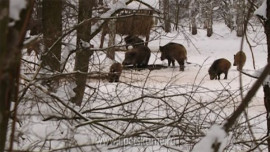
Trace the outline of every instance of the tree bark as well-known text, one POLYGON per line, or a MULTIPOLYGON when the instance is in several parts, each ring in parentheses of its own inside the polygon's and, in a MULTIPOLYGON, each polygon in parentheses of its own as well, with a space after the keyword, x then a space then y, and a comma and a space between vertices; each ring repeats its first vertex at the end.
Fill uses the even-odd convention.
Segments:
POLYGON ((175 30, 178 30, 179 18, 180 8, 180 4, 179 0, 176 0, 176 8, 175 21, 175 26, 174 24, 175 30))
POLYGON ((109 39, 108 46, 109 48, 107 52, 107 57, 113 60, 115 59, 115 47, 113 47, 115 44, 116 28, 116 21, 113 19, 108 22, 109 32, 109 39))
POLYGON ((213 6, 213 1, 211 0, 209 1, 209 5, 207 5, 207 14, 206 12, 207 16, 207 22, 206 20, 207 26, 207 36, 210 37, 212 36, 213 32, 213 27, 212 29, 213 21, 213 8, 212 4, 213 6))
POLYGON ((191 20, 191 29, 192 35, 196 35, 197 33, 197 28, 196 21, 195 17, 192 17, 191 20))
POLYGON ((191 31, 192 35, 196 35, 197 34, 197 30, 196 17, 198 13, 198 11, 197 11, 199 6, 198 5, 197 1, 195 1, 192 5, 191 3, 191 7, 192 7, 190 11, 190 17, 191 31))
MULTIPOLYGON (((267 113, 266 117, 267 123, 267 136, 269 136, 270 134, 270 116, 269 118, 270 110, 270 92, 269 81, 266 85, 265 83, 263 87, 264 95, 264 102, 267 113)), ((267 46, 268 53, 267 62, 270 63, 270 0, 267 0, 267 10, 266 14, 268 19, 264 22, 265 34, 266 34, 267 46)), ((267 141, 268 145, 268 151, 270 152, 270 141, 269 137, 267 141)))
POLYGON ((41 58, 43 61, 43 67, 49 66, 48 67, 53 71, 60 71, 61 50, 61 43, 55 44, 57 45, 50 50, 49 51, 50 48, 54 43, 62 34, 62 0, 43 0, 42 3, 42 15, 43 17, 42 22, 44 29, 43 27, 44 43, 45 49, 41 58))
MULTIPOLYGON (((12 87, 10 86, 9 81, 10 74, 9 73, 5 73, 5 68, 10 68, 8 67, 0 66, 0 116, 0 151, 4 151, 5 145, 6 137, 8 122, 10 114, 10 107, 12 87)), ((3 17, 1 18, 0 19, 0 33, 2 33, 0 36, 0 64, 2 65, 6 65, 8 61, 6 61, 6 58, 8 54, 7 45, 8 24, 8 20, 9 20, 8 14, 9 2, 7 1, 0 1, 0 10, 2 10, 2 12, 0 12, 3 17)))
POLYGON ((238 37, 242 37, 244 34, 244 24, 245 18, 244 20, 245 16, 245 1, 243 0, 239 0, 241 1, 237 1, 236 4, 236 9, 237 7, 236 12, 237 12, 236 15, 236 32, 238 37))
POLYGON ((169 7, 170 8, 169 4, 169 0, 164 0, 163 3, 163 8, 164 20, 164 24, 165 32, 171 32, 170 18, 169 13, 170 15, 169 11, 170 13, 169 9, 170 11, 169 7))
MULTIPOLYGON (((89 57, 94 53, 89 48, 90 48, 90 44, 91 36, 90 38, 91 32, 91 23, 89 22, 90 23, 84 25, 80 28, 77 31, 77 50, 75 60, 75 64, 74 71, 82 72, 84 73, 79 73, 75 75, 75 79, 76 87, 73 89, 75 93, 75 96, 71 98, 71 102, 75 103, 76 105, 80 106, 83 100, 83 98, 86 82, 87 76, 88 75, 84 74, 88 72, 89 57), (80 44, 82 43, 88 43, 89 47, 88 48, 82 45, 80 44)), ((87 19, 91 18, 92 14, 92 8, 94 4, 95 4, 93 0, 89 1, 90 0, 79 0, 79 7, 78 22, 85 20, 83 19, 87 19)))
MULTIPOLYGON (((29 0, 28 3, 27 9, 22 10, 20 13, 20 20, 15 22, 15 26, 8 26, 9 18, 9 13, 8 15, 9 7, 9 1, 0 0, 0 33, 2 33, 0 36, 0 91, 0 147, 0 151, 4 151, 5 149, 6 138, 8 130, 8 121, 11 116, 11 112, 10 107, 12 101, 16 102, 18 93, 19 82, 20 68, 21 50, 22 48, 27 26, 31 13, 34 1, 33 0, 29 0)), ((15 109, 14 119, 16 119, 16 111, 15 109)), ((12 143, 9 150, 12 151, 12 143)), ((10 142, 13 143, 12 136, 10 142)))

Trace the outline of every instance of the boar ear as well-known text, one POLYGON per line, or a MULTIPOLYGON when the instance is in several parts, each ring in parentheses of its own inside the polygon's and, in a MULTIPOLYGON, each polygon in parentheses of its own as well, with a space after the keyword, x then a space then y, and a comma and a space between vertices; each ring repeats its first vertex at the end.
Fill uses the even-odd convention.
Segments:
POLYGON ((163 47, 161 46, 159 46, 159 50, 161 51, 163 47))

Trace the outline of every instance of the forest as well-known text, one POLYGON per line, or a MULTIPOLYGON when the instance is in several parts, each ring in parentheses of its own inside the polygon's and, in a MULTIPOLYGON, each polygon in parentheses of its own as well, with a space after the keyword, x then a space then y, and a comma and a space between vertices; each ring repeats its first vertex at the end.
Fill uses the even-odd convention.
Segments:
POLYGON ((17 152, 54 151, 84 152, 95 151, 121 151, 140 152, 144 151, 217 152, 225 151, 270 152, 270 75, 270 0, 0 0, 0 142, 0 151, 17 152))

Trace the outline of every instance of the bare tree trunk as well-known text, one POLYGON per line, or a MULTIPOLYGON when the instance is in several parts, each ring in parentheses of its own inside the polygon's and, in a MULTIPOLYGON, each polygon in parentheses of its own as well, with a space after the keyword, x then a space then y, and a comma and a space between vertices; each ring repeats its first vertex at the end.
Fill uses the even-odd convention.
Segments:
MULTIPOLYGON (((35 0, 35 2, 33 12, 31 16, 30 22, 28 26, 30 31, 30 35, 36 35, 42 33, 43 29, 42 28, 42 1, 40 0, 35 0)), ((38 53, 37 51, 36 53, 38 53)))
POLYGON ((170 15, 169 17, 170 12, 169 14, 170 11, 169 0, 164 0, 163 3, 163 8, 164 20, 164 24, 165 32, 167 32, 167 33, 171 31, 170 20, 170 15))
POLYGON ((190 11, 190 17, 191 31, 192 35, 196 35, 197 33, 197 27, 196 20, 196 16, 198 13, 197 11, 199 6, 198 5, 197 1, 196 1, 190 5, 192 7, 190 11))
MULTIPOLYGON (((0 74, 1 72, 0 79, 0 128, 0 151, 4 151, 6 138, 7 132, 8 122, 10 115, 10 105, 11 101, 12 85, 10 86, 8 78, 10 73, 6 73, 6 76, 3 75, 4 68, 4 66, 0 66, 0 74)), ((0 19, 0 33, 6 33, 0 35, 0 54, 0 64, 5 66, 8 61, 5 60, 7 56, 8 52, 7 45, 8 22, 9 20, 8 13, 4 14, 3 13, 1 14, 0 12, 0 15, 4 15, 0 19)), ((0 1, 0 10, 6 10, 8 11, 9 6, 9 2, 7 1, 0 1)))
MULTIPOLYGON (((26 32, 26 28, 29 21, 30 16, 34 1, 28 1, 27 9, 21 11, 20 17, 21 21, 16 21, 15 25, 10 27, 8 25, 9 17, 8 13, 9 9, 9 1, 0 1, 0 33, 1 33, 0 38, 0 81, 0 141, 0 151, 4 151, 5 149, 6 138, 8 130, 8 122, 11 115, 11 111, 10 106, 12 101, 18 102, 17 101, 19 83, 21 51, 23 44, 24 39, 26 32)), ((13 132, 11 136, 10 143, 10 147, 9 151, 12 151, 13 132)), ((14 112, 14 122, 16 119, 16 109, 14 112)), ((14 131, 15 127, 15 122, 12 126, 12 132, 14 131)))
POLYGON ((244 0, 240 0, 236 2, 236 27, 237 36, 242 37, 244 34, 244 22, 245 18, 244 20, 245 16, 245 2, 244 0))
POLYGON ((179 18, 180 8, 180 4, 179 0, 176 0, 176 8, 175 21, 175 30, 178 30, 179 18))
POLYGON ((197 33, 197 26, 195 17, 193 16, 191 19, 191 29, 192 35, 196 35, 197 33))
POLYGON ((213 6, 213 2, 214 1, 210 0, 208 5, 207 6, 207 22, 206 20, 207 26, 207 35, 208 37, 212 36, 213 32, 212 23, 213 25, 213 8, 212 4, 213 6))
POLYGON ((54 43, 62 34, 62 0, 43 0, 42 3, 42 12, 43 20, 42 18, 43 24, 43 29, 44 41, 45 49, 43 54, 41 58, 43 61, 43 67, 47 66, 53 71, 60 71, 61 48, 61 43, 56 44, 55 47, 51 48, 51 50, 48 49, 54 44, 54 43))
MULTIPOLYGON (((266 120, 267 118, 267 136, 269 136, 270 134, 270 115, 269 117, 270 111, 270 92, 269 81, 266 85, 265 83, 263 87, 264 95, 264 102, 267 113, 266 120)), ((270 63, 270 19, 270 0, 267 0, 267 11, 266 13, 268 20, 267 19, 264 23, 265 32, 266 36, 267 44, 268 53, 267 62, 270 63)), ((270 141, 269 137, 267 141, 268 145, 268 151, 270 152, 270 141)))
POLYGON ((109 38, 108 46, 109 48, 107 52, 107 57, 113 60, 115 59, 115 47, 113 47, 115 44, 116 28, 116 21, 113 19, 108 22, 109 38))
MULTIPOLYGON (((79 72, 83 72, 84 73, 79 73, 75 75, 75 79, 76 87, 73 89, 75 93, 75 97, 72 97, 71 102, 75 103, 76 105, 80 106, 82 102, 86 83, 87 76, 88 75, 84 74, 88 72, 89 57, 94 53, 90 50, 89 51, 90 46, 90 42, 91 38, 90 39, 91 31, 91 23, 89 23, 82 26, 82 27, 77 30, 77 50, 75 60, 75 65, 74 70, 79 72), (84 44, 88 43, 89 47, 86 47, 84 44)), ((95 3, 95 1, 91 0, 92 1, 86 0, 79 0, 79 7, 78 22, 91 18, 92 14, 92 8, 95 3)))

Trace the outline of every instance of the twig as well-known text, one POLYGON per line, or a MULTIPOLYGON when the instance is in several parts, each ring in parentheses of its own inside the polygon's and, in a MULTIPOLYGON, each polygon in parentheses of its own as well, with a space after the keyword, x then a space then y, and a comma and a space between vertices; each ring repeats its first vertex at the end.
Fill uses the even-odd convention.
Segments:
POLYGON ((254 96, 261 85, 266 77, 267 77, 270 71, 270 64, 267 64, 267 65, 264 69, 262 73, 250 90, 249 90, 247 94, 241 103, 236 110, 223 126, 226 132, 229 132, 229 130, 235 122, 237 119, 245 109, 248 105, 252 98, 254 96))

